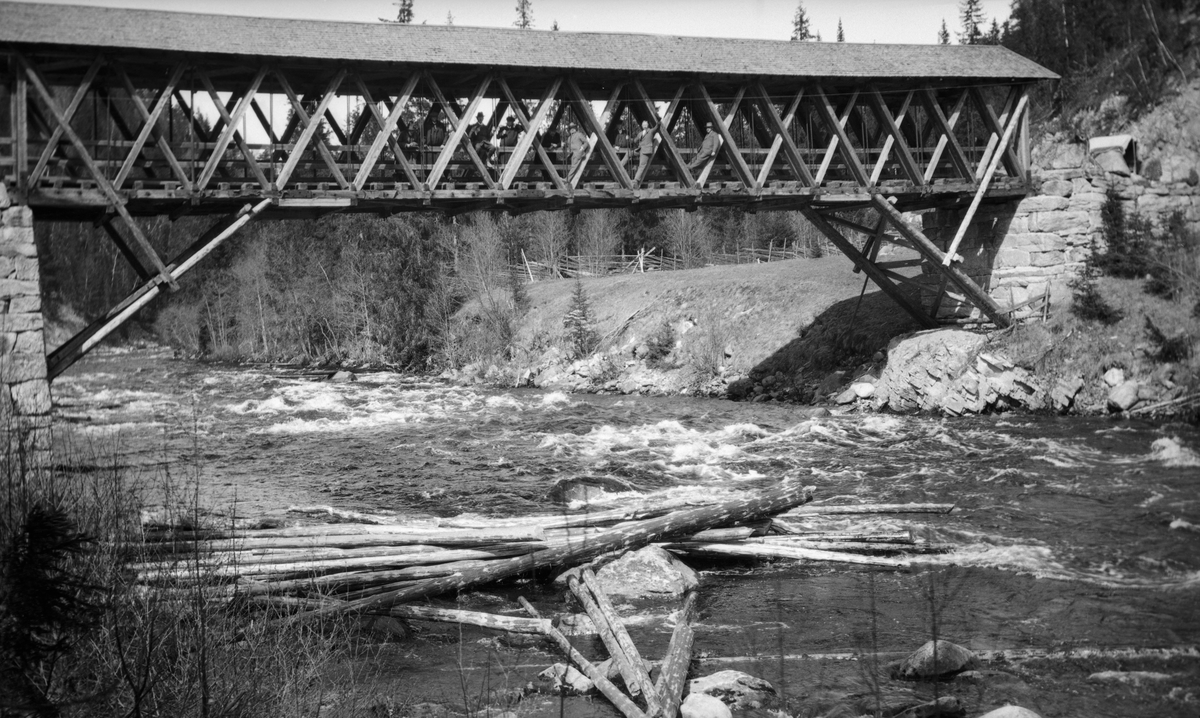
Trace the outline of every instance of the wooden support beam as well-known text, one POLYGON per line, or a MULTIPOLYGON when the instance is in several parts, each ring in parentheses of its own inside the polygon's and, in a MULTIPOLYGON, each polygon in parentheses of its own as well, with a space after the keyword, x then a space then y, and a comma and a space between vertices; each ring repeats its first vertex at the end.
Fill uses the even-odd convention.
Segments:
MULTIPOLYGON (((349 187, 324 139, 317 132, 320 124, 310 118, 301 101, 282 72, 277 69, 274 74, 292 105, 293 117, 303 128, 283 167, 281 167, 274 183, 274 190, 281 191, 285 187, 308 145, 314 141, 325 163, 330 169, 339 186, 345 189, 349 187)), ((347 73, 345 69, 340 69, 329 81, 314 113, 314 117, 322 117, 325 113, 347 73)), ((204 183, 198 183, 202 188, 204 183)))
POLYGON ((971 204, 964 215, 954 238, 947 250, 943 262, 944 266, 949 266, 956 255, 957 250, 988 188, 998 166, 1010 146, 1015 129, 1019 126, 1021 117, 1027 103, 1028 95, 1023 92, 1001 139, 999 148, 993 155, 971 204))
MULTIPOLYGON (((652 100, 640 80, 636 78, 633 83, 637 98, 646 114, 654 119, 660 144, 655 150, 663 152, 677 179, 684 186, 692 186, 693 180, 687 164, 675 143, 671 134, 675 117, 685 89, 684 84, 678 87, 668 107, 664 116, 660 118, 652 100)), ((644 177, 638 176, 638 182, 644 181, 644 177)))
POLYGON ((245 163, 254 175, 264 191, 269 191, 273 188, 271 182, 266 178, 241 133, 237 131, 237 126, 249 108, 250 102, 268 73, 268 68, 264 65, 258 70, 249 87, 239 99, 231 114, 220 100, 216 90, 207 74, 197 70, 197 75, 204 86, 225 125, 216 141, 216 146, 211 155, 196 184, 199 190, 205 189, 216 170, 217 166, 225 161, 225 152, 231 140, 236 143, 245 163))
POLYGON ((937 328, 937 322, 927 314, 890 280, 887 275, 865 256, 824 217, 810 206, 801 210, 805 217, 840 250, 856 264, 860 269, 924 328, 937 328))
MULTIPOLYGON (((1004 134, 1004 129, 1013 115, 1014 107, 1025 94, 1020 86, 1013 86, 1008 94, 1000 117, 997 117, 979 87, 970 87, 970 93, 980 115, 990 132, 988 144, 977 168, 976 179, 982 179, 984 168, 990 164, 992 155, 1004 134)), ((1010 176, 1017 177, 1022 176, 1022 165, 1010 143, 1003 151, 1003 161, 1010 176)))
POLYGON ((865 187, 869 182, 869 178, 845 130, 845 126, 854 110, 859 93, 855 92, 849 98, 840 118, 822 88, 818 85, 814 91, 816 108, 824 123, 833 134, 830 144, 816 178, 818 185, 823 182, 835 151, 841 154, 854 181, 865 187))
POLYGON ((944 149, 949 149, 951 161, 961 179, 968 182, 973 180, 973 171, 964 151, 954 133, 954 128, 960 116, 968 94, 966 89, 962 90, 955 102, 949 120, 944 113, 934 91, 926 86, 919 94, 924 103, 935 128, 942 133, 925 174, 926 183, 930 181, 940 161, 940 157, 944 149))
POLYGON ((510 102, 514 116, 524 129, 524 134, 515 145, 506 165, 502 171, 499 183, 500 188, 506 190, 510 188, 531 148, 535 148, 542 165, 556 181, 555 185, 562 189, 566 187, 542 145, 542 134, 540 130, 544 124, 562 83, 562 77, 556 77, 544 93, 531 119, 526 116, 526 108, 516 97, 505 79, 498 80, 501 88, 510 102))
POLYGON ((880 213, 888 218, 894 228, 943 273, 950 281, 1000 328, 1008 327, 1011 320, 995 301, 972 280, 956 266, 944 264, 946 255, 930 240, 921 232, 909 226, 904 220, 900 212, 882 195, 877 194, 872 196, 872 202, 880 213))
MULTIPOLYGON (((54 379, 157 296, 165 282, 163 276, 156 276, 142 285, 127 298, 48 355, 47 360, 47 372, 49 381, 54 379)), ((192 268, 219 245, 237 232, 271 204, 271 200, 263 200, 254 206, 247 205, 234 215, 220 222, 184 252, 172 263, 169 275, 171 281, 175 281, 192 268)))
POLYGON ((434 190, 453 157, 457 147, 464 146, 469 157, 490 188, 496 186, 486 166, 480 159, 469 142, 463 142, 469 125, 469 118, 476 112, 491 81, 491 76, 485 76, 469 99, 467 107, 459 118, 457 104, 448 100, 430 73, 424 73, 425 81, 436 98, 437 104, 446 115, 453 131, 446 141, 427 178, 427 185, 434 190))
MULTIPOLYGON (((719 109, 703 83, 696 83, 700 96, 713 120, 718 133, 723 140, 722 145, 717 152, 724 152, 735 174, 748 190, 759 190, 758 184, 756 179, 746 163, 729 129, 745 92, 745 87, 739 88, 727 116, 722 119, 719 109)), ((708 168, 705 168, 702 178, 698 179, 698 185, 707 179, 708 168)))
POLYGON ((29 176, 28 172, 29 156, 29 123, 28 82, 21 70, 17 58, 10 58, 9 68, 13 81, 10 108, 13 127, 13 155, 16 198, 18 202, 26 202, 29 190, 29 176))
POLYGON ((106 216, 100 223, 101 226, 127 262, 143 282, 149 281, 154 274, 146 268, 113 224, 110 217, 106 216))
MULTIPOLYGON (((105 65, 105 59, 98 55, 89 67, 75 93, 65 109, 60 112, 57 107, 57 100, 50 108, 56 122, 45 147, 27 181, 29 189, 36 187, 60 141, 86 95, 99 71, 105 65)), ((37 69, 22 57, 16 61, 24 66, 29 79, 33 79, 32 75, 37 69)), ((47 95, 39 91, 45 103, 47 95)), ((40 79, 34 84, 41 84, 45 88, 40 79)), ((89 169, 95 170, 94 163, 89 169)))
POLYGON ((168 142, 157 131, 157 122, 168 105, 171 97, 186 68, 183 63, 178 63, 169 77, 165 86, 160 92, 152 110, 148 110, 144 102, 124 68, 118 66, 114 67, 121 79, 132 102, 142 117, 143 125, 113 182, 115 189, 121 189, 146 143, 153 135, 156 140, 156 145, 167 160, 175 175, 189 191, 190 182, 175 157, 168 142))
MULTIPOLYGON (((586 96, 573 78, 567 78, 566 82, 568 93, 572 98, 575 111, 580 120, 589 126, 591 133, 595 135, 595 144, 599 149, 601 156, 612 175, 625 189, 633 189, 633 184, 613 146, 606 136, 604 127, 596 117, 586 96)), ((610 97, 607 109, 610 113, 619 96, 615 93, 610 97)), ((579 178, 575 177, 570 179, 573 187, 577 185, 579 178)))
POLYGON ((882 127, 888 134, 869 181, 869 186, 877 184, 893 146, 901 167, 908 179, 918 186, 925 184, 922 173, 916 163, 900 128, 914 93, 910 91, 906 96, 896 116, 892 116, 882 95, 876 88, 868 92, 868 98, 882 127))
POLYGON ((760 83, 756 83, 755 87, 763 114, 770 128, 774 133, 774 139, 762 167, 758 180, 759 191, 765 184, 778 153, 782 149, 786 160, 795 177, 807 187, 814 187, 816 183, 804 159, 792 138, 788 129, 794 120, 804 94, 804 89, 799 90, 791 102, 782 118, 778 115, 773 102, 765 87, 760 83))
POLYGON ((393 133, 420 78, 420 74, 414 72, 403 85, 400 93, 386 118, 382 117, 371 94, 360 78, 354 78, 367 110, 363 115, 371 114, 380 129, 360 165, 359 171, 351 185, 355 191, 361 191, 370 177, 370 173, 378 159, 385 144, 390 144, 396 161, 401 167, 410 183, 415 187, 428 189, 418 177, 404 155, 403 150, 394 139, 393 133))

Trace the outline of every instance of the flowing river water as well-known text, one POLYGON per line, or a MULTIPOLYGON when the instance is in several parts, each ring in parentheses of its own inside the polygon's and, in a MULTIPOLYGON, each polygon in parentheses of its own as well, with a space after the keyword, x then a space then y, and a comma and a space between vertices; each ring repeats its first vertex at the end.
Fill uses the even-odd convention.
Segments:
MULTIPOLYGON (((752 493, 790 476, 817 487, 817 499, 843 503, 949 502, 959 505, 950 515, 828 516, 807 521, 815 529, 911 530, 955 547, 921 567, 900 570, 793 561, 704 563, 693 676, 733 667, 773 681, 784 693, 790 715, 819 715, 841 702, 871 711, 873 702, 956 694, 973 716, 1010 701, 1050 716, 1200 716, 1200 432, 1193 426, 1095 418, 1006 415, 955 419, 868 414, 814 416, 806 407, 679 397, 597 396, 456 386, 388 373, 364 373, 352 384, 266 368, 203 364, 171 358, 169 351, 142 349, 99 353, 79 364, 53 384, 58 442, 78 453, 118 459, 137 474, 197 479, 201 504, 237 518, 287 517, 289 508, 320 506, 411 520, 460 515, 507 516, 585 508, 604 509, 654 497, 717 499, 752 493), (993 657, 974 681, 912 687, 884 679, 877 690, 870 666, 905 654, 929 639, 935 618, 938 635, 993 657), (1101 671, 1126 671, 1121 680, 1092 676, 1101 671)), ((556 659, 544 645, 437 626, 371 655, 372 681, 406 701, 458 704, 490 690, 499 706, 556 659)), ((524 594, 554 612, 571 610, 549 583, 487 586, 440 603, 516 615, 515 595, 524 594)), ((669 638, 668 608, 633 607, 633 635, 647 657, 660 657, 669 638)), ((534 694, 518 704, 532 714, 617 716, 603 700, 566 702, 534 694)))

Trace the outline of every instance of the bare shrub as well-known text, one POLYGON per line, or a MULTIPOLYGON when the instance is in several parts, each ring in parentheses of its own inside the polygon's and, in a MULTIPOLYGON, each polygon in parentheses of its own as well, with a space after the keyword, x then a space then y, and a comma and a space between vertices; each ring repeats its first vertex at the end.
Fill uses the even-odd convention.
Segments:
POLYGON ((703 267, 711 254, 712 238, 712 229, 705 215, 698 212, 688 212, 684 210, 664 211, 660 227, 664 242, 681 261, 686 268, 703 267))

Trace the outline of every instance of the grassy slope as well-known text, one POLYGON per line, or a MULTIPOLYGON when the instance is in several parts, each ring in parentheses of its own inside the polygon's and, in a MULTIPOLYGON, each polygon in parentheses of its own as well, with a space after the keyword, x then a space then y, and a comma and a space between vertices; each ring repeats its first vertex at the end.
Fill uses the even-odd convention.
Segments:
MULTIPOLYGON (((636 348, 665 324, 671 326, 678 345, 666 362, 681 372, 692 371, 702 373, 714 349, 727 377, 781 371, 796 384, 817 384, 840 358, 851 364, 884 348, 891 337, 911 330, 914 325, 906 314, 871 284, 856 314, 855 309, 863 284, 863 275, 852 273, 850 262, 841 255, 758 264, 718 266, 694 270, 586 278, 582 282, 596 320, 596 329, 603 339, 600 349, 630 361, 636 348), (836 346, 856 346, 857 352, 835 351, 836 346)), ((529 290, 532 307, 522 321, 517 337, 517 362, 533 366, 546 347, 562 346, 563 320, 569 309, 574 280, 534 283, 529 290)))

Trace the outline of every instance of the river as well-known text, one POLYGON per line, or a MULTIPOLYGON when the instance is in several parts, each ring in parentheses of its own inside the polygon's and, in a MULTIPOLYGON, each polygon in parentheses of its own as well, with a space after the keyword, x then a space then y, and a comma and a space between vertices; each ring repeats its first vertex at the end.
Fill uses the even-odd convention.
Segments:
MULTIPOLYGON (((739 496, 793 476, 817 488, 817 499, 839 502, 953 502, 959 507, 950 515, 833 516, 809 521, 812 528, 910 530, 956 547, 920 569, 894 570, 792 561, 704 564, 694 675, 735 667, 776 682, 792 715, 818 715, 837 703, 866 704, 874 693, 866 661, 839 660, 850 654, 900 656, 929 639, 933 615, 940 635, 977 651, 1101 651, 1068 657, 988 662, 979 681, 931 686, 884 686, 888 696, 954 693, 973 715, 1011 700, 1047 716, 1200 716, 1200 485, 1200 432, 1193 426, 1095 418, 1007 415, 949 419, 857 413, 813 417, 807 407, 680 397, 600 396, 464 387, 387 373, 364 373, 352 384, 272 368, 204 364, 172 358, 168 350, 147 348, 98 352, 54 381, 57 446, 110 463, 114 455, 136 475, 195 480, 200 504, 220 517, 252 523, 266 517, 297 517, 288 509, 323 506, 405 520, 461 515, 503 516, 584 508, 609 508, 650 497, 717 498, 739 496), (1160 673, 1132 683, 1088 678, 1105 669, 1160 673), (1128 649, 1169 649, 1143 655, 1128 649)), ((470 632, 451 650, 436 627, 399 648, 374 655, 380 685, 402 674, 409 701, 463 703, 462 679, 519 687, 555 660, 541 648, 470 632)), ((459 597, 459 605, 516 613, 511 601, 519 592, 565 611, 550 585, 488 587, 459 597)), ((639 610, 634 636, 648 656, 659 657, 670 635, 652 609, 639 610)), ((599 700, 567 703, 569 715, 617 715, 599 700)), ((533 695, 522 702, 535 714, 557 715, 561 705, 533 695)))

